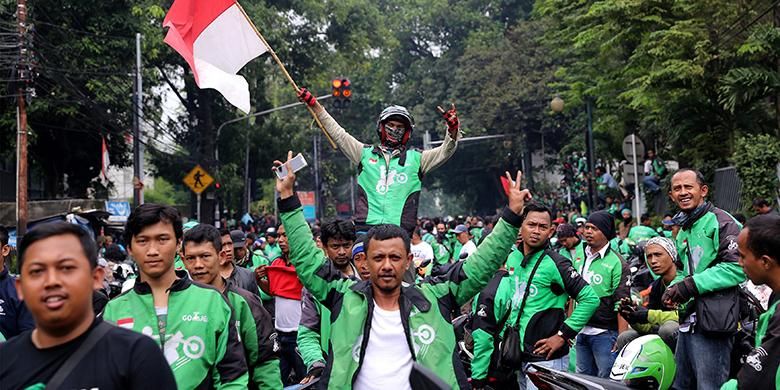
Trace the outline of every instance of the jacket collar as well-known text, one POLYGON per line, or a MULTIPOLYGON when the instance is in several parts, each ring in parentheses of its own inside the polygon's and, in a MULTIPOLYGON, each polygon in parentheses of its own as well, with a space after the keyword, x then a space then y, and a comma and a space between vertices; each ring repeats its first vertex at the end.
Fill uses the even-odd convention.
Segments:
POLYGON ((385 153, 389 153, 391 159, 395 157, 400 157, 399 164, 401 166, 405 166, 406 159, 407 155, 407 149, 405 145, 399 148, 393 149, 387 149, 377 145, 373 147, 372 152, 373 153, 383 157, 385 153))
MULTIPOLYGON (((532 251, 532 252, 527 255, 523 254, 523 259, 521 263, 521 267, 526 267, 531 258, 533 257, 537 254, 546 250, 548 246, 547 242, 545 245, 532 251)), ((520 250, 522 254, 522 249, 520 249, 520 250)))
MULTIPOLYGON (((180 291, 184 290, 189 287, 192 283, 186 271, 182 270, 176 270, 175 272, 177 277, 178 277, 166 291, 167 292, 173 292, 180 291)), ((134 285, 133 290, 138 294, 151 294, 152 292, 151 288, 146 282, 142 281, 139 276, 134 285)))
MULTIPOLYGON (((405 300, 409 302, 422 312, 426 312, 430 310, 431 306, 430 302, 425 297, 421 291, 415 285, 401 286, 401 293, 399 297, 399 303, 403 307, 402 301, 405 300)), ((354 291, 361 293, 366 296, 367 299, 373 300, 373 289, 370 281, 366 280, 354 284, 351 288, 354 291)))

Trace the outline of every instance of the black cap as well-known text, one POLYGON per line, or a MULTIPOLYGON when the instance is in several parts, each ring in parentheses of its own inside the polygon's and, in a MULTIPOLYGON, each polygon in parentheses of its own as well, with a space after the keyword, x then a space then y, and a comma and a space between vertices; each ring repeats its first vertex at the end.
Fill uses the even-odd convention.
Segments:
POLYGON ((612 240, 616 235, 615 229, 614 218, 612 215, 605 211, 599 211, 590 215, 587 222, 592 224, 598 228, 605 236, 608 240, 612 240))

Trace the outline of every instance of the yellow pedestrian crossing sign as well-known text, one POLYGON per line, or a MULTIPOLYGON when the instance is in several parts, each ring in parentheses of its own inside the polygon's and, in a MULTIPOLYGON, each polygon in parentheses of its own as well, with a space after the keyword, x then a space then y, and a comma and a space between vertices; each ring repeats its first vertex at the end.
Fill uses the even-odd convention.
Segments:
POLYGON ((215 181, 200 165, 196 165, 183 179, 184 182, 194 193, 199 194, 201 193, 209 186, 215 181))

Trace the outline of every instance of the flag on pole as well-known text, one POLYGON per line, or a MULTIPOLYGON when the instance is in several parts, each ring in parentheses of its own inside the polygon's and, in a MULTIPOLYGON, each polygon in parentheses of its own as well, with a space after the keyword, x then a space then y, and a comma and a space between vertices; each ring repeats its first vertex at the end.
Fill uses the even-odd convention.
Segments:
POLYGON ((247 113, 251 110, 248 82, 236 73, 253 59, 269 50, 260 38, 253 25, 235 0, 175 0, 163 22, 163 27, 169 28, 164 41, 184 57, 192 70, 197 84, 201 88, 212 88, 220 92, 228 102, 247 113))
POLYGON ((104 181, 108 181, 108 175, 107 177, 110 162, 108 150, 105 137, 101 135, 102 141, 101 166, 101 175, 104 181))

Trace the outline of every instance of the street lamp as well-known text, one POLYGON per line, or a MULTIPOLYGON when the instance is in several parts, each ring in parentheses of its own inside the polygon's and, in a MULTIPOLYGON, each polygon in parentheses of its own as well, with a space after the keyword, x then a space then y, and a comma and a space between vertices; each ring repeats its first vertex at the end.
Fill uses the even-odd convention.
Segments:
POLYGON ((556 95, 551 101, 550 104, 550 108, 556 113, 560 113, 563 111, 564 107, 564 101, 560 96, 556 95))

